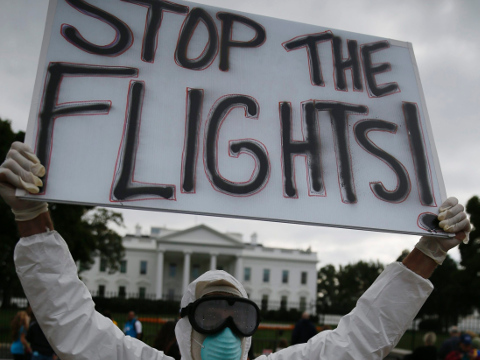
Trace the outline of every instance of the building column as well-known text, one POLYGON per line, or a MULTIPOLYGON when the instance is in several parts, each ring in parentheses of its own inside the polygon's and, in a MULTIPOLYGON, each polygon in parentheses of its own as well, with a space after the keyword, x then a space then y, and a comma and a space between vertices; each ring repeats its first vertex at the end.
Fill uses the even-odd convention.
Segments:
POLYGON ((243 259, 240 255, 236 257, 235 268, 235 278, 240 281, 243 281, 242 275, 243 267, 243 259))
POLYGON ((164 250, 159 250, 157 254, 157 258, 156 281, 156 299, 162 299, 163 297, 163 278, 164 258, 164 250))
POLYGON ((216 270, 217 264, 217 253, 210 253, 210 270, 216 270))
POLYGON ((184 252, 184 259, 183 278, 183 290, 182 294, 184 294, 186 291, 190 281, 189 282, 190 276, 190 260, 191 252, 184 252))

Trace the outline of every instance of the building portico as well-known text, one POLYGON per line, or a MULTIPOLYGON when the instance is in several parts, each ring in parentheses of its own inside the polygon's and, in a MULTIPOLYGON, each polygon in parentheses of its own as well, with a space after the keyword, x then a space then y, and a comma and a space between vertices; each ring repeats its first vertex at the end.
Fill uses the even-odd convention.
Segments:
POLYGON ((309 251, 287 249, 267 248, 257 243, 256 235, 252 236, 250 243, 243 242, 241 234, 221 233, 205 225, 200 225, 180 231, 153 227, 149 235, 142 235, 139 228, 135 235, 127 235, 123 240, 126 254, 123 268, 115 274, 106 274, 102 269, 98 260, 91 269, 82 273, 82 278, 92 293, 109 292, 125 293, 125 296, 146 295, 150 298, 174 300, 179 300, 189 283, 205 272, 211 270, 223 270, 235 276, 244 286, 250 298, 261 306, 271 309, 281 307, 301 307, 313 312, 316 296, 316 254, 309 251))

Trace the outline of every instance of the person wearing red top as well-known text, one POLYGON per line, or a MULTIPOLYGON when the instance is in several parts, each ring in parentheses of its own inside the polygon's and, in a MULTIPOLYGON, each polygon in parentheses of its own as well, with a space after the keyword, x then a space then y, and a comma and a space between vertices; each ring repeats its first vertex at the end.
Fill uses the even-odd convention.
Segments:
POLYGON ((462 334, 460 337, 459 350, 454 350, 449 353, 445 358, 445 360, 480 360, 480 351, 472 346, 472 337, 467 334, 462 334))

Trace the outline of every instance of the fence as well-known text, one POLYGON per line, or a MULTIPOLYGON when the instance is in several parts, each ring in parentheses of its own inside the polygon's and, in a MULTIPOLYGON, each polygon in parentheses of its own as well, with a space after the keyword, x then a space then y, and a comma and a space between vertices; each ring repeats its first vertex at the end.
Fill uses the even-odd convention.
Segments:
MULTIPOLYGON (((301 312, 307 311, 312 314, 316 314, 316 306, 315 302, 297 301, 293 301, 285 299, 281 300, 273 300, 263 298, 265 299, 250 299, 257 304, 262 311, 266 312, 272 310, 276 311, 279 310, 289 311, 294 310, 301 312)), ((90 292, 92 297, 110 299, 114 298, 123 299, 135 299, 158 300, 157 295, 153 293, 135 292, 137 293, 117 292, 109 292, 102 290, 94 290, 90 292)), ((182 295, 174 294, 163 294, 162 300, 167 301, 175 301, 180 302, 182 295)))

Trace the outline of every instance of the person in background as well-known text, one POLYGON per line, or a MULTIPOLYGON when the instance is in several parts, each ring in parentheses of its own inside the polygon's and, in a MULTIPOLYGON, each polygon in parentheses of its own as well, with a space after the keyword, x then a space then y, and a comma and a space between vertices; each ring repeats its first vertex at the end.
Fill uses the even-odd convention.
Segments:
POLYGON ((316 327, 310 319, 310 315, 308 312, 304 312, 300 320, 296 324, 292 332, 291 339, 291 345, 303 343, 307 343, 309 339, 316 335, 317 333, 316 327))
POLYGON ((468 334, 465 333, 460 335, 459 340, 459 349, 451 351, 445 358, 445 360, 480 360, 480 354, 479 350, 474 348, 472 344, 472 337, 468 334))
POLYGON ((152 346, 156 349, 163 351, 166 355, 170 356, 176 360, 180 360, 181 358, 180 352, 176 338, 175 333, 175 327, 176 323, 173 321, 167 321, 158 332, 152 346))
POLYGON ((26 337, 27 341, 29 342, 32 350, 31 360, 53 360, 54 356, 54 351, 47 340, 35 317, 35 315, 32 311, 30 325, 26 337))
POLYGON ((125 335, 127 335, 137 339, 142 340, 143 336, 142 329, 142 325, 140 321, 136 318, 135 313, 134 311, 130 311, 127 316, 127 322, 125 323, 124 330, 125 335))
POLYGON ((288 347, 288 343, 287 339, 283 338, 280 338, 278 342, 278 344, 276 348, 276 352, 277 351, 284 349, 288 347))
POLYGON ((459 350, 459 342, 460 332, 457 326, 451 326, 449 329, 449 333, 450 337, 442 343, 438 353, 438 356, 440 360, 444 360, 447 355, 451 352, 455 350, 459 350))
POLYGON ((104 316, 108 318, 117 326, 118 326, 117 320, 116 322, 112 317, 112 315, 110 311, 108 310, 106 311, 104 311, 104 316))
POLYGON ((480 349, 480 336, 477 334, 474 335, 476 336, 472 336, 472 346, 477 349, 480 349))
POLYGON ((433 332, 428 332, 423 336, 423 341, 424 345, 416 348, 413 353, 404 357, 404 360, 437 360, 437 349, 435 345, 436 339, 436 334, 433 332))
POLYGON ((12 338, 13 342, 11 345, 10 350, 14 360, 26 360, 29 358, 28 354, 32 353, 30 347, 26 339, 26 335, 29 327, 27 311, 18 311, 17 313, 11 322, 12 338))

